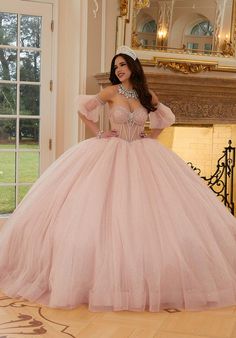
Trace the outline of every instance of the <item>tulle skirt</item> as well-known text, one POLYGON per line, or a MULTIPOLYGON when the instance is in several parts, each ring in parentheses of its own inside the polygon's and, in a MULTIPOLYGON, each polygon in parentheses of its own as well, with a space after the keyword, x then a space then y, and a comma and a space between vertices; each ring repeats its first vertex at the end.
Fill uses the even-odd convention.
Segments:
POLYGON ((130 142, 117 138, 101 139, 93 138, 82 142, 68 150, 45 171, 12 215, 1 233, 0 242, 0 287, 4 293, 12 297, 28 299, 52 307, 72 308, 86 303, 91 311, 103 311, 107 310, 158 311, 167 308, 198 310, 211 307, 220 307, 236 304, 236 220, 200 178, 174 153, 153 139, 143 139, 130 142))

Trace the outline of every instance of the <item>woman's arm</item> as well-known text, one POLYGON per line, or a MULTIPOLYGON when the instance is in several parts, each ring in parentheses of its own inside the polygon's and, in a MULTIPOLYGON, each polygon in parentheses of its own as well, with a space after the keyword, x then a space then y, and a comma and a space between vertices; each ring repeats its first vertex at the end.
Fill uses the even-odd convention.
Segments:
MULTIPOLYGON (((151 132, 149 133, 149 137, 155 139, 160 135, 163 130, 164 129, 151 129, 151 132)), ((149 90, 152 96, 152 104, 153 104, 157 107, 159 103, 159 100, 156 94, 151 90, 149 90)))
POLYGON ((79 113, 79 115, 82 121, 85 123, 86 127, 87 127, 91 130, 95 137, 96 136, 100 138, 103 138, 114 137, 118 136, 118 134, 116 130, 102 131, 98 128, 98 125, 94 122, 90 120, 87 119, 83 114, 79 113))
MULTIPOLYGON (((85 123, 86 127, 88 127, 94 135, 100 137, 98 138, 105 137, 112 137, 117 136, 117 132, 115 131, 108 131, 104 132, 99 129, 98 124, 90 120, 83 114, 78 111, 79 116, 84 123, 85 123)), ((115 92, 113 86, 108 86, 97 95, 99 101, 100 101, 105 104, 107 102, 111 101, 112 98, 115 92)))
POLYGON ((79 116, 84 123, 85 123, 86 127, 87 127, 91 130, 94 135, 97 135, 99 131, 99 129, 97 123, 94 122, 86 118, 82 113, 78 112, 79 116))

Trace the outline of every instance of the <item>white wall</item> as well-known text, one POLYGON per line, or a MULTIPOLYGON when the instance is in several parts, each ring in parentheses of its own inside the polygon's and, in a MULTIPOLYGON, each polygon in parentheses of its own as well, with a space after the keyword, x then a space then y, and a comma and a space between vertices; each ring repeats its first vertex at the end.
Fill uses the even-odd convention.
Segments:
MULTIPOLYGON (((111 59, 115 51, 116 27, 116 18, 119 13, 119 0, 99 0, 95 1, 91 0, 59 0, 59 13, 58 52, 58 78, 57 119, 57 127, 56 154, 58 156, 71 146, 77 142, 79 138, 79 132, 81 130, 76 112, 76 108, 74 104, 74 99, 78 93, 84 93, 93 94, 97 93, 100 89, 94 77, 95 74, 105 71, 109 71, 111 59)), ((86 130, 86 138, 90 135, 86 130)))
POLYGON ((56 152, 57 156, 77 142, 78 136, 77 117, 74 102, 76 96, 80 88, 79 87, 83 87, 84 77, 87 74, 81 74, 81 62, 83 61, 84 49, 81 48, 81 42, 85 43, 87 42, 82 41, 86 36, 86 24, 87 19, 86 10, 86 2, 82 0, 59 0, 58 36, 58 60, 57 75, 58 79, 57 86, 57 105, 56 128, 56 152))

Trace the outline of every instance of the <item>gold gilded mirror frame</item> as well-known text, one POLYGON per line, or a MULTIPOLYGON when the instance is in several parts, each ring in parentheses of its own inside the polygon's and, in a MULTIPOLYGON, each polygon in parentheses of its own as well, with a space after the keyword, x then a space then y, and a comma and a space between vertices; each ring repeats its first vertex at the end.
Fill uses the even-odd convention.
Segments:
POLYGON ((185 74, 194 73, 198 73, 202 71, 213 71, 236 72, 236 60, 235 56, 236 44, 236 0, 233 0, 232 9, 230 40, 231 41, 230 48, 230 53, 227 52, 219 57, 213 54, 207 56, 200 53, 190 55, 183 52, 171 55, 162 51, 154 50, 150 54, 150 50, 140 49, 136 40, 136 33, 132 30, 133 23, 131 19, 132 15, 132 10, 135 5, 138 8, 144 8, 148 6, 150 0, 119 0, 120 4, 120 14, 117 19, 117 26, 116 47, 125 44, 135 49, 142 64, 146 66, 155 66, 160 67, 185 74), (232 57, 232 49, 234 53, 232 57))

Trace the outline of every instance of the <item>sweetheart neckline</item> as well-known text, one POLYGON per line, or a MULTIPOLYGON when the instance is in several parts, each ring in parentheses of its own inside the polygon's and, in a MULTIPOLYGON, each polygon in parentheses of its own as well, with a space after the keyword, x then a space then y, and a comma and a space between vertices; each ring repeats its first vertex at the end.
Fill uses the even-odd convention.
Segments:
POLYGON ((137 107, 132 111, 128 108, 124 106, 120 105, 115 105, 109 110, 112 110, 118 107, 122 108, 127 111, 127 112, 132 114, 139 110, 144 110, 142 111, 146 112, 146 109, 141 105, 137 107))

